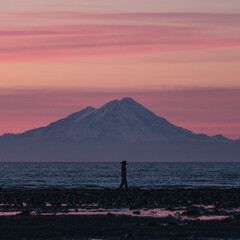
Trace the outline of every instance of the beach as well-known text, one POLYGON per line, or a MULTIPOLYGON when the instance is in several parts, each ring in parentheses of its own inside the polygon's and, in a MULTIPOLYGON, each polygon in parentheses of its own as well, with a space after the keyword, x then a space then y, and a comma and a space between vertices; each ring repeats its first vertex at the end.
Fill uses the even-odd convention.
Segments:
POLYGON ((0 193, 0 223, 1 239, 122 239, 126 238, 137 239, 239 239, 240 235, 240 188, 234 188, 224 189, 207 187, 209 188, 175 189, 144 189, 132 188, 128 191, 124 190, 120 191, 113 189, 64 189, 58 188, 34 189, 3 189, 0 193))

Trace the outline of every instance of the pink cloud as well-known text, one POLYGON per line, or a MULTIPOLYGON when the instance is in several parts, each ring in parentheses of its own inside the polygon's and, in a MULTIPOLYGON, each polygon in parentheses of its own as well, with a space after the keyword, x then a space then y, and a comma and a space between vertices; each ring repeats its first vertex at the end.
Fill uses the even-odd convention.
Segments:
POLYGON ((70 11, 59 11, 57 12, 27 12, 17 13, 11 16, 15 21, 15 27, 4 26, 0 27, 0 61, 15 61, 36 60, 56 58, 81 57, 132 54, 155 53, 174 51, 182 51, 215 48, 235 47, 240 45, 240 34, 239 30, 240 22, 240 14, 206 13, 128 13, 114 14, 86 13, 70 11), (21 22, 20 26, 17 22, 21 22), (61 25, 64 23, 69 25, 61 25))
POLYGON ((115 21, 113 20, 122 21, 132 21, 130 20, 139 21, 158 21, 182 23, 198 23, 202 24, 207 23, 207 24, 211 23, 218 24, 240 26, 240 14, 234 13, 207 13, 185 12, 187 13, 181 12, 164 13, 158 12, 146 13, 142 12, 122 13, 113 13, 109 14, 101 13, 90 13, 74 11, 51 11, 49 12, 24 12, 16 14, 20 17, 24 17, 27 19, 32 18, 30 19, 48 18, 49 20, 54 19, 81 19, 100 20, 115 21))
POLYGON ((231 47, 240 45, 240 37, 222 36, 213 33, 207 29, 198 27, 168 26, 136 25, 132 26, 128 25, 86 25, 81 25, 57 26, 10 28, 12 29, 0 29, 0 61, 12 61, 72 57, 99 56, 125 54, 136 54, 156 52, 177 51, 214 48, 220 48, 231 47))

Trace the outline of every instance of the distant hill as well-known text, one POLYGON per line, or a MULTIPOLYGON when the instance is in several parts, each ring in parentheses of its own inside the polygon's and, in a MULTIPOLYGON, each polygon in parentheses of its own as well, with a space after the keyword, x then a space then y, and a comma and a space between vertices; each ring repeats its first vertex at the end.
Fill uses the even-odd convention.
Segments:
POLYGON ((6 134, 0 137, 0 161, 119 161, 124 158, 130 161, 240 161, 240 142, 226 138, 221 135, 217 135, 212 137, 202 134, 196 134, 186 129, 173 125, 165 119, 156 115, 131 98, 124 98, 121 100, 114 100, 97 109, 92 107, 88 107, 65 118, 52 123, 45 127, 35 129, 19 134, 6 134))

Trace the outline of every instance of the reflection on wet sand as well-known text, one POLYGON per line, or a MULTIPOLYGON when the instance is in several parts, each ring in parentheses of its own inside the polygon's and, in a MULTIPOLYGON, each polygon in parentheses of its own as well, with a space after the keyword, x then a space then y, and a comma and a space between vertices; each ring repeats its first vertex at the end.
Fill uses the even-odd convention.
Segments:
POLYGON ((9 212, 10 211, 6 212, 0 212, 0 216, 15 216, 21 213, 20 211, 15 211, 9 212))
MULTIPOLYGON (((176 218, 180 220, 221 220, 226 218, 229 216, 223 215, 211 215, 189 216, 183 215, 185 211, 181 208, 176 210, 168 210, 165 208, 142 209, 134 210, 130 210, 129 208, 109 209, 99 208, 94 204, 84 204, 84 208, 67 208, 67 204, 61 204, 62 209, 54 209, 51 204, 46 203, 47 208, 39 209, 32 209, 28 210, 16 211, 10 208, 6 209, 0 209, 0 216, 6 216, 23 215, 27 211, 29 215, 111 215, 115 216, 122 215, 131 216, 144 217, 163 218, 168 217, 172 217, 176 218)), ((205 209, 212 209, 212 206, 205 206, 205 209)), ((7 204, 1 204, 0 206, 6 208, 7 204)), ((23 203, 23 207, 27 207, 27 205, 23 203)), ((233 212, 233 210, 227 212, 233 212)), ((201 208, 204 208, 202 205, 201 208)))

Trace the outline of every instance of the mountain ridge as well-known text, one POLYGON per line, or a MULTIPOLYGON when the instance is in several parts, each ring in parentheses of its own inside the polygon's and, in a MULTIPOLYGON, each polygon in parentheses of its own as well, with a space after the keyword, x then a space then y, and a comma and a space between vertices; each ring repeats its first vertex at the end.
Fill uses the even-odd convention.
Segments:
POLYGON ((111 137, 121 139, 120 134, 125 142, 148 141, 159 141, 174 140, 174 138, 182 140, 200 140, 233 141, 221 135, 218 135, 210 137, 205 134, 196 134, 191 131, 173 124, 164 118, 157 115, 140 104, 130 97, 126 97, 120 100, 116 99, 111 101, 96 109, 90 106, 87 107, 66 117, 51 123, 45 127, 36 128, 19 134, 12 134, 15 135, 22 136, 47 135, 56 134, 60 137, 75 135, 78 133, 80 138, 82 133, 86 133, 81 138, 88 138, 88 136, 93 135, 93 137, 97 137, 101 134, 106 136, 106 138, 111 137), (98 134, 93 134, 94 129, 100 133, 98 134), (88 133, 86 132, 86 128, 88 128, 88 133), (112 130, 112 134, 108 133, 112 130))
POLYGON ((236 141, 226 138, 221 135, 212 136, 208 136, 204 134, 197 134, 183 128, 174 125, 164 118, 158 116, 131 98, 124 98, 120 100, 116 99, 105 104, 99 108, 87 107, 66 117, 51 123, 48 126, 30 130, 20 134, 7 134, 0 137, 0 161, 119 161, 123 159, 129 159, 129 161, 213 161, 240 161, 240 141, 236 141))

